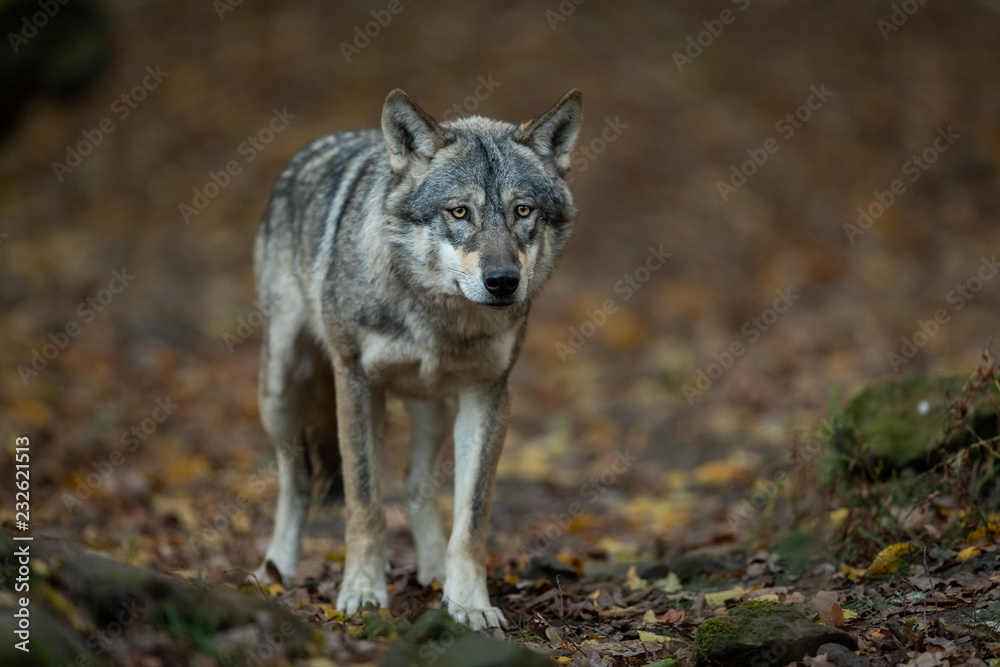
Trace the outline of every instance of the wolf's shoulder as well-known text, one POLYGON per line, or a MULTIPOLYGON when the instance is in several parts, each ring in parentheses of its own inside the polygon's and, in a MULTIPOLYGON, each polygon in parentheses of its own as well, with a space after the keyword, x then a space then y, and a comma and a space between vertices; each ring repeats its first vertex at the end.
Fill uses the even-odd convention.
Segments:
POLYGON ((363 155, 370 155, 385 148, 384 140, 380 131, 373 129, 356 130, 340 132, 324 136, 312 141, 294 155, 282 176, 295 176, 320 171, 332 164, 341 164, 363 155))

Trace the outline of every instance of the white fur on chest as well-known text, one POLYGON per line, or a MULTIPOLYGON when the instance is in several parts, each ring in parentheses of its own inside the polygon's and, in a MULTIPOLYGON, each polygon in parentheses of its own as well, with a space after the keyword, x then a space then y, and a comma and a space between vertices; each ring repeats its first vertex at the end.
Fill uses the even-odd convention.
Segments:
POLYGON ((488 381, 496 378, 509 367, 517 340, 518 328, 512 327, 505 332, 456 352, 445 354, 433 339, 416 342, 367 331, 363 332, 361 338, 361 364, 366 375, 372 383, 384 386, 389 392, 403 397, 424 399, 454 393, 461 387, 480 381, 488 381))

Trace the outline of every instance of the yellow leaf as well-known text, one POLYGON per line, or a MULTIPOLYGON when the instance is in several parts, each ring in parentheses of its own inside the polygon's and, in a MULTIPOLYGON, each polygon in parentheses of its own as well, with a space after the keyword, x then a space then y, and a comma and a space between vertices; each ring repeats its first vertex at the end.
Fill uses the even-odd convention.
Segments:
POLYGON ((856 611, 848 609, 843 609, 842 614, 845 620, 852 620, 857 618, 858 614, 856 611))
POLYGON ((986 525, 978 528, 968 535, 968 542, 975 543, 989 539, 996 541, 1000 540, 1000 524, 994 523, 989 523, 986 525))
POLYGON ((74 630, 80 632, 84 631, 86 626, 77 609, 59 592, 44 583, 42 586, 42 595, 51 607, 65 616, 69 621, 74 630))
POLYGON ((573 658, 567 657, 558 657, 560 658, 555 658, 555 661, 560 664, 566 665, 570 663, 572 659, 573 658))
POLYGON ((848 565, 844 565, 843 568, 844 573, 846 574, 849 580, 853 581, 857 581, 863 578, 866 574, 866 568, 854 568, 848 565))
POLYGON ((910 543, 904 542, 900 542, 889 546, 882 550, 875 558, 872 564, 867 570, 867 576, 888 574, 895 573, 898 569, 900 557, 911 551, 913 547, 910 543))
POLYGON ((643 617, 642 621, 643 627, 650 627, 658 623, 657 618, 655 613, 651 609, 646 611, 643 617))
POLYGON ((659 642, 667 644, 674 640, 670 636, 660 635, 644 630, 639 629, 638 632, 639 640, 643 642, 659 642))
POLYGON ((266 586, 265 589, 269 595, 276 596, 281 594, 285 592, 284 588, 281 584, 273 583, 266 586))
POLYGON ((328 658, 322 657, 316 657, 309 659, 306 663, 308 667, 338 667, 337 664, 328 658))
POLYGON ((727 601, 731 600, 738 599, 748 592, 748 589, 738 586, 724 591, 704 594, 706 602, 711 608, 724 606, 727 601))
POLYGON ((200 456, 177 457, 168 461, 166 467, 166 479, 174 483, 209 477, 212 471, 212 464, 206 459, 200 456))
POLYGON ((317 607, 322 612, 324 617, 338 621, 344 621, 347 617, 341 612, 337 611, 334 605, 327 603, 316 603, 313 606, 317 607))
POLYGON ((330 550, 325 553, 325 560, 328 562, 345 562, 345 552, 341 551, 336 551, 330 550))
POLYGON ((844 523, 849 514, 849 510, 846 508, 841 508, 830 512, 829 518, 833 527, 838 527, 844 523))
POLYGON ((689 473, 679 470, 672 470, 666 473, 666 484, 668 488, 675 490, 687 488, 689 485, 689 473))
POLYGON ((625 586, 628 590, 633 591, 641 590, 647 588, 648 584, 646 580, 638 577, 635 566, 631 566, 626 574, 625 586))
POLYGON ((25 399, 15 399, 8 410, 8 416, 13 420, 20 421, 28 425, 40 428, 45 428, 51 423, 53 416, 52 412, 48 405, 40 401, 25 399))
POLYGON ((240 534, 246 534, 250 532, 251 528, 249 517, 241 513, 233 517, 232 524, 234 532, 240 534))
POLYGON ((668 594, 678 593, 683 587, 677 575, 671 571, 666 578, 657 580, 654 584, 659 589, 668 594))
POLYGON ((975 557, 981 554, 981 551, 978 547, 972 546, 962 550, 962 551, 957 554, 956 558, 960 561, 964 561, 975 557))
POLYGON ((506 583, 511 584, 517 584, 520 580, 518 575, 514 574, 506 574, 505 579, 506 583))
POLYGON ((714 486, 729 485, 743 480, 749 475, 750 471, 743 463, 730 460, 710 461, 696 468, 695 476, 699 485, 714 486))

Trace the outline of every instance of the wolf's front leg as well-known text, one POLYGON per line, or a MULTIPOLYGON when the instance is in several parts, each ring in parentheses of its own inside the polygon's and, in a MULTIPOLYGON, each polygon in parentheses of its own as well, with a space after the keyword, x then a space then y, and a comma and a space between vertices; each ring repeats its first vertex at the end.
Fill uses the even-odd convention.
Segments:
POLYGON ((343 466, 346 514, 346 550, 344 576, 337 599, 337 610, 352 616, 368 604, 380 607, 388 607, 386 587, 386 519, 380 491, 380 469, 378 453, 384 419, 385 392, 370 386, 359 365, 336 358, 334 367, 339 443, 343 466))
POLYGON ((486 576, 486 538, 489 525, 489 512, 495 472, 504 441, 509 404, 506 381, 490 386, 476 386, 461 391, 459 399, 459 410, 455 428, 455 493, 453 526, 446 553, 444 597, 448 612, 457 620, 477 629, 507 625, 507 620, 501 611, 490 604, 486 576))

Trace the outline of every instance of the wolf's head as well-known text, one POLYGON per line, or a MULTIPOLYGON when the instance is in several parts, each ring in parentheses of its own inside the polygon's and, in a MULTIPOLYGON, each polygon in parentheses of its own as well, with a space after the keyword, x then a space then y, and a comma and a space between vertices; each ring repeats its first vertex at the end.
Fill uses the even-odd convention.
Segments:
POLYGON ((474 303, 499 309, 531 300, 547 280, 558 257, 571 234, 576 211, 566 180, 572 150, 582 122, 581 92, 572 89, 548 112, 519 126, 476 116, 438 123, 416 105, 408 95, 397 88, 388 95, 382 112, 382 131, 386 141, 393 178, 387 202, 391 239, 398 257, 393 267, 410 283, 435 295, 461 296, 474 303))

